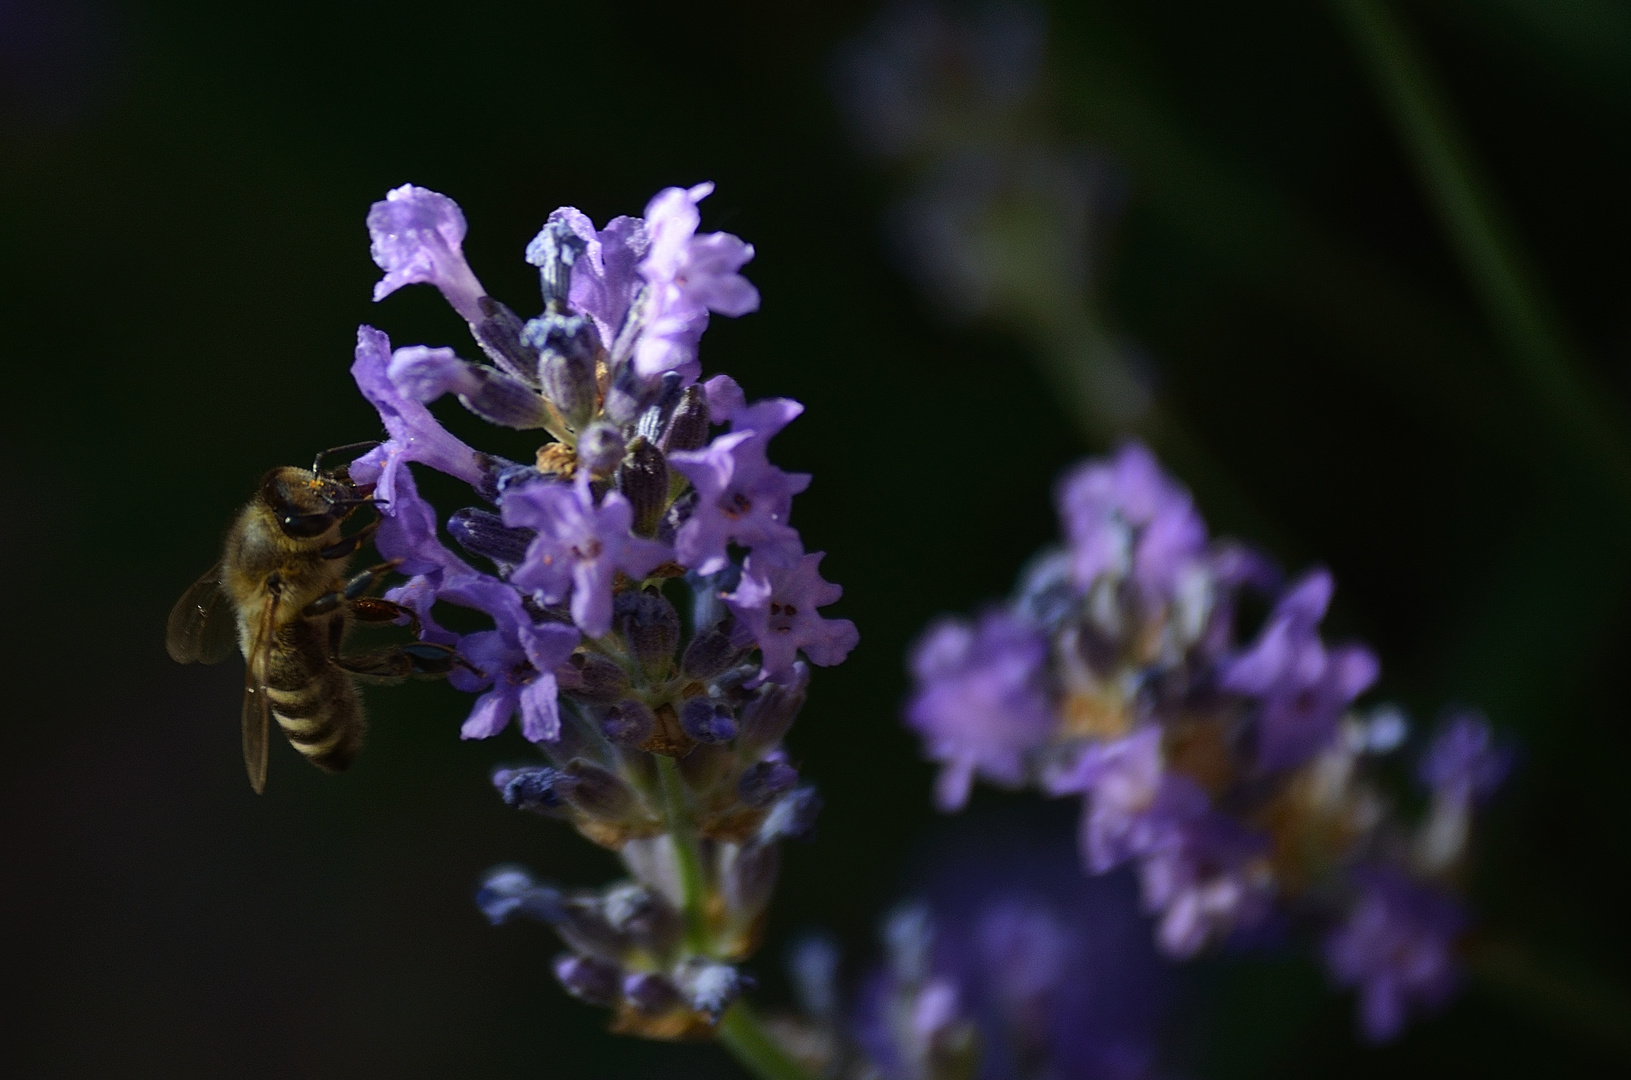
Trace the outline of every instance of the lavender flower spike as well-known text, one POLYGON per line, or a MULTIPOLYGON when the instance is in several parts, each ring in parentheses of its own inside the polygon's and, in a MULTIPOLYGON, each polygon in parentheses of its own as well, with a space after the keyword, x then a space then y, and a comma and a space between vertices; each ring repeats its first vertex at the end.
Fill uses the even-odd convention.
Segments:
POLYGON ((811 662, 819 666, 832 666, 841 663, 858 642, 858 631, 851 620, 822 618, 815 609, 835 602, 842 596, 842 588, 821 578, 818 568, 824 553, 800 554, 789 562, 755 552, 747 557, 738 589, 721 598, 753 636, 764 657, 759 680, 790 681, 797 651, 802 649, 811 662))
MULTIPOLYGON (((973 779, 1081 798, 1080 855, 1090 875, 1132 864, 1162 952, 1182 960, 1215 943, 1246 944, 1268 930, 1314 929, 1337 982, 1360 989, 1362 1028, 1375 1040, 1394 1036, 1411 1010, 1440 1003, 1456 985, 1452 948, 1463 921, 1449 891, 1469 852, 1474 811, 1506 774, 1511 758, 1477 714, 1452 714, 1422 757, 1418 777, 1431 796, 1424 813, 1403 815, 1387 800, 1377 759, 1397 751, 1408 724, 1395 707, 1356 708, 1356 700, 1379 677, 1377 657, 1362 644, 1326 646, 1320 629, 1335 586, 1329 572, 1315 569, 1282 591, 1254 641, 1240 643, 1236 615, 1244 598, 1276 588, 1280 576, 1266 557, 1232 542, 1212 540, 1189 495, 1141 445, 1072 468, 1056 491, 1068 547, 1048 551, 1026 571, 1013 600, 971 625, 952 621, 931 627, 912 657, 916 688, 904 719, 923 739, 925 757, 943 764, 938 787, 941 809, 960 809, 973 779)), ((710 411, 740 427, 750 411, 733 382, 715 378, 705 385, 710 411)))
POLYGON ((665 545, 630 534, 634 508, 620 492, 608 492, 596 507, 586 471, 575 484, 533 483, 505 496, 502 509, 505 525, 535 528, 538 535, 529 547, 526 560, 510 577, 515 586, 538 593, 546 604, 569 600, 574 620, 589 637, 600 637, 611 631, 613 578, 619 569, 639 581, 670 556, 665 545))
POLYGON ((376 264, 387 273, 375 286, 373 299, 377 302, 404 285, 429 282, 437 287, 455 310, 474 326, 484 318, 478 302, 485 292, 463 256, 462 244, 467 228, 463 214, 455 202, 445 196, 413 185, 404 185, 388 192, 385 200, 373 204, 366 220, 372 241, 371 254, 376 264))

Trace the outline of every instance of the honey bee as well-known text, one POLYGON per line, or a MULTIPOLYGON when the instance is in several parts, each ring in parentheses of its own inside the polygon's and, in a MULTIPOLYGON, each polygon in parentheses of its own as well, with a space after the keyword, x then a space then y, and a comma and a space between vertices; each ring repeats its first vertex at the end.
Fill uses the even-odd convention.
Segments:
POLYGON ((352 623, 389 624, 405 618, 415 636, 419 621, 408 608, 366 594, 395 566, 388 561, 348 577, 347 564, 379 527, 376 519, 350 535, 342 535, 342 525, 359 507, 372 503, 371 489, 353 485, 345 468, 323 471, 323 456, 370 443, 320 453, 310 470, 284 466, 266 473, 255 496, 239 513, 228 531, 222 556, 176 603, 167 620, 167 651, 179 663, 217 663, 228 656, 235 639, 247 665, 242 711, 243 753, 251 784, 257 794, 264 790, 267 769, 269 719, 273 714, 294 748, 322 770, 346 770, 360 748, 366 725, 354 680, 398 682, 411 676, 438 677, 462 662, 449 647, 418 641, 352 656, 340 652, 352 623))

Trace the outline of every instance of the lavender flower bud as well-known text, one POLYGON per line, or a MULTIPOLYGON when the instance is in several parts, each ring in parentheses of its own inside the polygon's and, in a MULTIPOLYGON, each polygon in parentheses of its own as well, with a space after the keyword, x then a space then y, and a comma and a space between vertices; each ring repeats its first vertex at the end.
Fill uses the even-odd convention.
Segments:
POLYGON ((532 470, 500 456, 478 451, 475 455, 479 476, 474 486, 478 495, 488 502, 496 505, 499 501, 506 476, 518 470, 529 469, 535 477, 539 475, 536 470, 532 470))
POLYGON ((641 413, 636 423, 636 433, 654 444, 658 443, 671 415, 680 402, 684 392, 683 381, 678 372, 669 371, 662 374, 658 382, 654 400, 641 413))
POLYGON ((808 680, 808 669, 801 663, 795 666, 795 679, 787 685, 767 683, 741 708, 741 728, 738 745, 742 752, 751 756, 758 750, 778 744, 792 725, 805 700, 808 680))
POLYGON ((514 565, 523 561, 528 546, 536 534, 533 529, 505 527, 499 514, 473 507, 457 510, 447 521, 448 532, 465 550, 498 563, 514 565))
POLYGON ((564 954, 555 961, 554 972, 564 989, 573 996, 593 1005, 612 1006, 618 1003, 622 981, 622 972, 616 964, 570 954, 564 954))
POLYGON ((484 317, 480 322, 472 324, 472 332, 485 353, 506 372, 532 386, 536 386, 539 357, 538 350, 522 341, 524 323, 511 309, 489 296, 482 296, 477 302, 484 317))
POLYGON ((801 938, 793 944, 788 959, 788 972, 795 996, 802 1012, 814 1018, 832 1017, 838 1010, 837 976, 840 955, 838 945, 832 937, 826 934, 811 934, 801 938))
POLYGON ((624 425, 633 423, 654 395, 659 384, 646 381, 635 372, 631 364, 624 363, 614 366, 603 405, 603 413, 613 424, 624 425))
POLYGON ((541 290, 546 307, 562 305, 568 302, 573 266, 583 254, 586 246, 585 241, 573 232, 567 221, 558 220, 547 223, 527 246, 525 256, 527 262, 539 268, 541 290))
POLYGON ((594 413, 597 403, 596 358, 601 344, 593 321, 584 316, 548 313, 528 322, 522 340, 540 351, 539 378, 545 396, 551 400, 574 428, 581 428, 594 413))
POLYGON ((552 924, 561 916, 561 895, 556 889, 536 884, 526 872, 515 868, 499 868, 489 873, 476 897, 476 904, 493 925, 499 925, 516 916, 524 916, 552 924))
POLYGON ((699 696, 687 700, 681 710, 681 725, 687 735, 698 742, 707 743, 724 743, 735 737, 737 732, 737 725, 729 705, 699 696))
POLYGON ((733 643, 730 633, 724 626, 716 625, 697 634, 686 647, 681 663, 682 672, 690 678, 700 680, 708 680, 724 672, 746 653, 746 649, 733 643))
POLYGON ((676 975, 679 988, 692 1007, 716 1020, 743 990, 743 979, 733 966, 698 958, 687 962, 676 975))
POLYGON ((555 813, 561 806, 561 772, 546 765, 516 769, 500 769, 493 773, 491 781, 509 807, 547 815, 555 813))
POLYGON ((603 901, 603 908, 608 924, 634 942, 639 948, 654 954, 665 954, 676 945, 683 931, 683 921, 679 913, 657 893, 642 885, 627 883, 608 889, 603 901))
POLYGON ((707 443, 710 426, 709 412, 704 394, 700 388, 694 385, 685 389, 674 410, 659 445, 666 452, 698 450, 707 443))
POLYGON ((493 368, 471 365, 474 381, 469 391, 459 393, 459 400, 471 412, 495 425, 521 430, 545 427, 548 415, 537 393, 519 379, 493 368))
POLYGON ((628 645, 630 653, 646 674, 654 678, 661 678, 671 667, 680 629, 679 615, 671 603, 655 588, 617 594, 613 606, 613 626, 628 645))
POLYGON ((587 702, 608 703, 617 701, 630 689, 628 675, 621 666, 601 654, 580 651, 573 654, 569 663, 576 677, 562 683, 563 688, 574 697, 587 702))
POLYGON ((623 999, 634 1009, 648 1015, 660 1015, 673 1009, 681 1003, 679 991, 669 980, 655 973, 639 972, 625 976, 622 986, 623 999))
POLYGON ((505 466, 494 470, 493 493, 495 497, 491 501, 500 502, 505 494, 544 479, 543 472, 532 466, 505 462, 505 466))
POLYGON ((669 493, 669 481, 667 465, 663 453, 651 442, 640 435, 628 444, 626 455, 617 470, 617 488, 631 503, 635 515, 631 530, 640 537, 653 535, 667 505, 669 493))
POLYGON ((601 899, 593 894, 579 892, 562 898, 558 906, 558 915, 552 922, 553 927, 564 942, 576 952, 614 962, 622 956, 628 947, 627 938, 613 927, 605 916, 601 899))
POLYGON ((782 839, 791 839, 805 836, 810 832, 822 805, 821 799, 813 787, 796 788, 774 804, 759 830, 758 839, 761 844, 770 844, 782 839))
POLYGON ((883 933, 891 972, 897 980, 908 985, 918 985, 928 977, 933 935, 932 921, 928 910, 919 903, 899 908, 888 917, 883 933))
POLYGON ((619 428, 601 421, 591 424, 579 437, 577 445, 578 463, 596 477, 610 476, 622 460, 625 452, 625 443, 619 428))
POLYGON ((636 808, 636 799, 629 787, 613 773, 582 758, 571 761, 562 771, 556 787, 559 796, 571 804, 573 808, 591 817, 608 820, 618 820, 628 817, 636 808))
POLYGON ((728 906, 742 919, 749 920, 756 917, 768 903, 774 889, 779 863, 777 848, 771 843, 751 843, 739 850, 731 861, 723 883, 728 906))
POLYGON ((651 736, 656 724, 655 716, 650 708, 638 700, 625 699, 608 709, 601 722, 601 728, 607 739, 619 745, 638 746, 651 736))
POLYGON ((744 804, 757 808, 768 806, 784 793, 792 789, 798 781, 798 773, 782 761, 760 761, 744 770, 739 779, 737 787, 739 797, 744 804))

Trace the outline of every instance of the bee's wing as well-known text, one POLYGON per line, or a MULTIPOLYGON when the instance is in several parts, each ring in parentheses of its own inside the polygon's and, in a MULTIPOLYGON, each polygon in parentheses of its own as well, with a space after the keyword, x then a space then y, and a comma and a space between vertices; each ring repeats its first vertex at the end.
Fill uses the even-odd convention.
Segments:
POLYGON ((245 763, 253 790, 258 794, 263 793, 267 777, 270 704, 266 681, 276 629, 275 617, 278 597, 275 590, 268 599, 262 613, 252 649, 246 658, 246 677, 242 716, 242 740, 245 763))
POLYGON ((169 655, 178 662, 212 664, 222 661, 231 652, 235 639, 236 619, 232 604, 220 585, 221 564, 217 563, 186 591, 171 610, 168 618, 166 643, 169 655))

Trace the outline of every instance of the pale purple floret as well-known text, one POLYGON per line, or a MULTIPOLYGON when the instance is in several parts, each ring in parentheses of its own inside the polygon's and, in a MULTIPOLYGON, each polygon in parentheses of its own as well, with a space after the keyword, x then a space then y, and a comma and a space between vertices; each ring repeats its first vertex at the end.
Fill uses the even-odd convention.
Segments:
POLYGON ((479 381, 468 363, 457 356, 453 349, 444 347, 409 346, 395 350, 387 367, 387 376, 405 398, 426 404, 449 393, 467 395, 479 390, 479 381))
POLYGON ((1155 457, 1139 443, 1126 443, 1110 460, 1091 460, 1068 474, 1058 486, 1057 503, 1071 550, 1073 576, 1078 587, 1089 588, 1101 575, 1131 576, 1148 592, 1171 593, 1184 569, 1204 555, 1207 538, 1205 524, 1194 507, 1189 493, 1164 473, 1155 457))
POLYGON ((351 475, 357 483, 376 483, 376 499, 388 504, 392 497, 396 472, 406 462, 422 463, 478 487, 485 477, 474 450, 444 430, 423 403, 405 396, 387 374, 393 356, 387 335, 367 325, 358 328, 358 340, 351 372, 363 395, 377 410, 391 439, 351 465, 351 475))
MULTIPOLYGON (((575 310, 589 315, 595 322, 603 342, 610 346, 623 324, 631 305, 644 283, 636 269, 651 245, 645 222, 638 218, 623 216, 612 219, 603 230, 597 230, 590 219, 575 207, 562 207, 549 214, 548 223, 564 222, 584 243, 586 249, 572 264, 569 300, 575 310)), ((540 266, 545 256, 536 238, 528 247, 527 260, 540 266)))
POLYGON ((915 647, 910 661, 917 686, 906 710, 907 723, 925 739, 928 757, 943 764, 935 794, 940 809, 952 812, 965 804, 975 775, 1011 788, 1026 781, 1028 755, 1046 743, 1054 727, 1054 715, 1043 687, 1043 669, 1050 651, 1045 637, 1034 628, 1003 611, 993 610, 982 616, 977 624, 948 619, 931 628, 915 647))
POLYGON ((574 621, 590 637, 601 637, 611 630, 613 583, 618 570, 639 581, 671 556, 668 548, 660 543, 630 534, 633 507, 621 493, 609 491, 597 507, 587 473, 580 473, 576 484, 536 482, 505 494, 502 507, 505 525, 534 528, 538 534, 529 546, 526 559, 509 579, 519 588, 535 592, 545 603, 554 604, 569 600, 574 621))
POLYGON ((556 741, 560 728, 555 669, 568 661, 581 636, 574 627, 559 623, 532 623, 516 602, 517 617, 498 620, 498 628, 465 636, 460 646, 461 655, 491 680, 491 688, 477 700, 461 729, 462 739, 488 738, 500 732, 519 711, 523 736, 531 742, 556 741))
POLYGON ((815 609, 836 602, 842 595, 842 587, 822 579, 818 567, 825 553, 799 554, 791 560, 755 552, 747 557, 736 591, 722 595, 722 600, 761 649, 762 667, 757 681, 788 682, 794 675, 794 664, 800 649, 813 665, 832 666, 842 662, 858 642, 858 631, 851 620, 823 618, 815 609))
MULTIPOLYGON (((801 549, 798 533, 788 524, 793 496, 808 488, 810 474, 784 472, 769 462, 764 449, 768 436, 743 428, 718 437, 702 450, 671 453, 667 462, 690 481, 698 496, 694 510, 675 535, 676 552, 681 562, 703 574, 716 573, 730 563, 727 545, 730 541, 755 550, 792 557, 801 549)), ((796 416, 796 403, 786 402, 796 416)), ((768 401, 752 408, 776 404, 768 401)))
POLYGON ((1293 767, 1307 760, 1333 738, 1342 712, 1377 679, 1380 667, 1373 653, 1363 646, 1351 645, 1327 649, 1319 637, 1319 626, 1334 590, 1330 574, 1322 569, 1309 573, 1280 599, 1256 642, 1246 652, 1224 665, 1221 682, 1222 688, 1259 699, 1256 733, 1258 769, 1267 772, 1293 767))
POLYGON ((1068 768, 1046 779, 1048 792, 1055 795, 1079 793, 1085 796, 1080 836, 1082 856, 1091 873, 1105 873, 1129 859, 1154 851, 1168 838, 1172 817, 1160 800, 1165 774, 1161 728, 1151 723, 1117 740, 1088 743, 1068 768))
POLYGON ((1466 928, 1466 913, 1452 897, 1390 867, 1369 867, 1357 876, 1358 895, 1344 922, 1326 939, 1325 958, 1328 969, 1337 985, 1357 988, 1360 998, 1359 1020, 1362 1033, 1373 1042, 1387 1041, 1400 1033, 1412 1011, 1430 1011, 1444 1006, 1461 982, 1461 969, 1455 951, 1456 942, 1466 928))
POLYGON ((484 317, 478 302, 486 293, 462 255, 462 241, 466 233, 466 220, 455 202, 445 196, 410 184, 389 191, 385 200, 373 204, 367 218, 373 260, 387 273, 375 286, 373 299, 377 302, 404 285, 429 282, 438 288, 453 308, 470 323, 480 323, 484 317))
POLYGON ((1511 768, 1512 756, 1509 750, 1496 744, 1490 727, 1480 714, 1472 712, 1458 712, 1446 720, 1423 755, 1418 767, 1418 776, 1423 785, 1439 795, 1469 802, 1487 797, 1502 783, 1511 768))
POLYGON ((1166 954, 1181 959, 1192 957, 1209 943, 1258 924, 1269 913, 1274 895, 1267 863, 1270 839, 1211 808, 1204 792, 1185 776, 1173 775, 1164 782, 1155 813, 1166 820, 1165 835, 1155 849, 1142 857, 1138 866, 1145 909, 1157 916, 1157 942, 1166 954))
POLYGON ((646 207, 644 218, 651 245, 637 269, 648 286, 645 330, 635 352, 635 370, 646 378, 677 369, 695 379, 696 347, 711 310, 735 317, 758 309, 759 293, 738 271, 754 254, 752 246, 727 233, 695 234, 701 217, 696 205, 714 189, 710 182, 687 189, 669 188, 657 194, 646 207))

